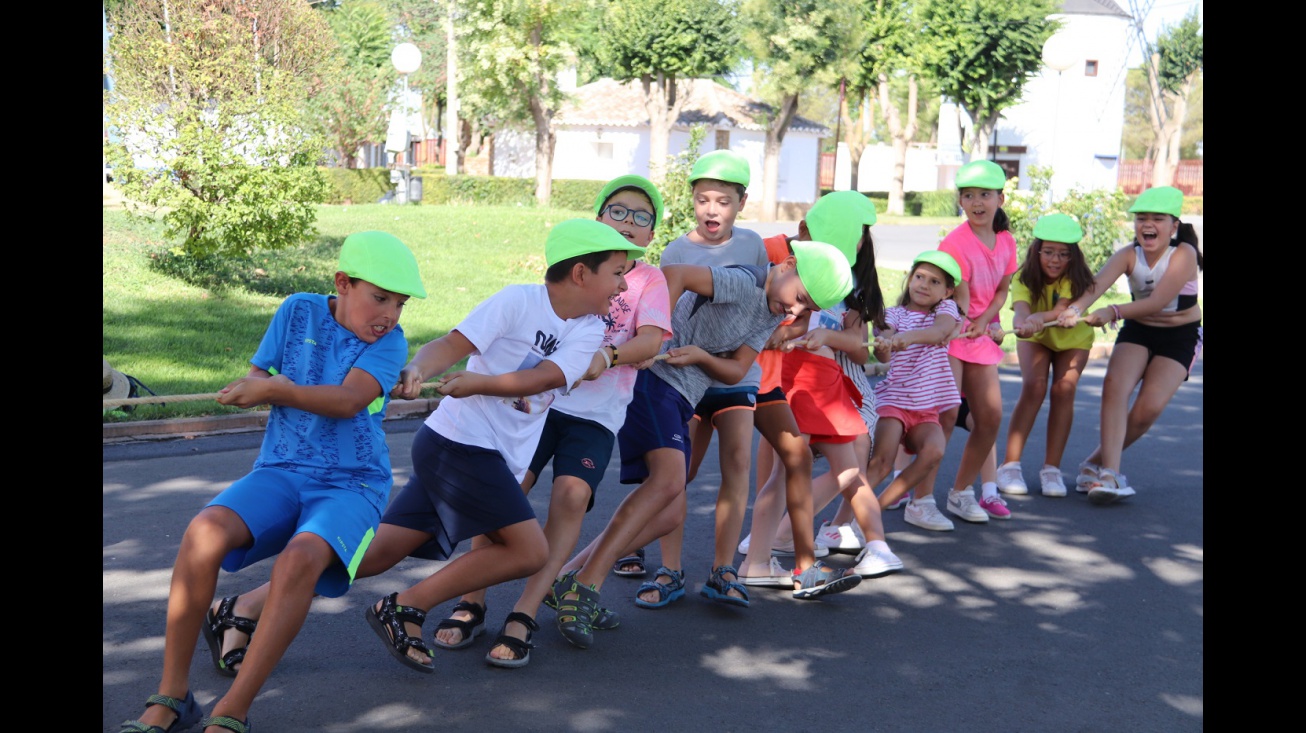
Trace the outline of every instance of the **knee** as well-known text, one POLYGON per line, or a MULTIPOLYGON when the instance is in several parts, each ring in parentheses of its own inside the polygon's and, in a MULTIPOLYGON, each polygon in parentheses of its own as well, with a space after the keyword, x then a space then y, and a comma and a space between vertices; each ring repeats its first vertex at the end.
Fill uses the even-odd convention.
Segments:
POLYGON ((1073 400, 1076 393, 1077 384, 1073 381, 1064 379, 1056 381, 1053 385, 1051 395, 1052 399, 1060 401, 1073 400))
POLYGON ((584 514, 588 507, 592 491, 590 487, 586 482, 579 480, 554 483, 550 504, 550 514, 557 512, 564 513, 568 516, 579 516, 584 514))
POLYGON ((933 443, 928 443, 918 452, 915 460, 930 469, 934 468, 940 463, 944 453, 944 446, 933 443))
POLYGON ((786 471, 795 474, 810 474, 813 468, 813 458, 811 452, 805 446, 800 450, 797 449, 788 451, 782 456, 782 461, 786 471))

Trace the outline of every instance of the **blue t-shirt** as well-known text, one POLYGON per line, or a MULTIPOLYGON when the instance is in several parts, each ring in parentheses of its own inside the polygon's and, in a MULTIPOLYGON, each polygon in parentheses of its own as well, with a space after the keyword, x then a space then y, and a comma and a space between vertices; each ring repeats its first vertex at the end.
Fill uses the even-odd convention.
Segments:
POLYGON ((359 368, 373 376, 381 387, 382 395, 349 419, 332 418, 290 407, 272 406, 256 468, 274 467, 307 475, 331 485, 379 495, 383 507, 394 482, 382 422, 390 393, 408 356, 407 340, 399 326, 371 345, 363 341, 335 320, 328 303, 336 296, 300 293, 288 297, 279 307, 250 363, 257 367, 287 377, 297 385, 341 385, 351 369, 359 368))

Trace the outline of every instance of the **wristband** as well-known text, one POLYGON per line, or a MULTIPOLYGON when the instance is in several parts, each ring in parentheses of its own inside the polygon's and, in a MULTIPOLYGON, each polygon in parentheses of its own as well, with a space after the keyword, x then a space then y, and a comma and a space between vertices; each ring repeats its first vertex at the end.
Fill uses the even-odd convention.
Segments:
POLYGON ((609 366, 614 366, 618 364, 618 359, 619 353, 617 347, 614 345, 609 345, 612 350, 611 358, 611 362, 609 366))
POLYGON ((612 364, 612 360, 607 351, 606 348, 601 348, 599 353, 601 354, 605 362, 605 368, 611 368, 612 364))
POLYGON ((1119 309, 1117 305, 1110 305, 1114 315, 1113 322, 1117 321, 1122 319, 1119 309))
POLYGON ((1073 304, 1067 306, 1066 310, 1073 310, 1077 316, 1081 316, 1083 311, 1077 306, 1073 304))

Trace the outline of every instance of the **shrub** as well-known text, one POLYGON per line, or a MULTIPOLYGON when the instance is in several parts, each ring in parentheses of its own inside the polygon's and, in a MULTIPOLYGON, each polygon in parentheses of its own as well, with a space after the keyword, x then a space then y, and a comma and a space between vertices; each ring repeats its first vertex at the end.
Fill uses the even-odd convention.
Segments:
POLYGON ((699 156, 699 148, 706 135, 706 125, 696 125, 691 128, 686 148, 680 153, 669 157, 664 180, 657 185, 664 201, 664 219, 657 224, 654 238, 646 249, 644 260, 655 266, 660 264, 660 255, 668 244, 682 234, 697 226, 688 176, 699 156))
POLYGON ((359 204, 379 202, 386 193, 392 189, 389 170, 382 168, 350 169, 345 168, 320 168, 328 183, 328 191, 325 204, 341 204, 350 203, 359 204))
POLYGON ((1076 217, 1084 231, 1084 237, 1079 244, 1090 269, 1096 273, 1122 242, 1132 239, 1132 232, 1126 212, 1131 198, 1117 189, 1084 191, 1073 188, 1058 201, 1051 205, 1047 204, 1052 168, 1032 166, 1028 172, 1031 183, 1030 191, 1016 191, 1016 178, 1009 179, 1005 190, 1006 200, 1004 207, 1011 221, 1011 230, 1022 258, 1033 238, 1032 232, 1037 219, 1047 213, 1063 213, 1076 217))

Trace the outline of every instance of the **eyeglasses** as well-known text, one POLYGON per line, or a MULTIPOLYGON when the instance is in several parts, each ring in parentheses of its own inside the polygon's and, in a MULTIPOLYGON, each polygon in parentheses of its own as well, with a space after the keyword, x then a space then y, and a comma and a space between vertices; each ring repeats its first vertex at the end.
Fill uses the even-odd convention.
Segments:
POLYGON ((625 221, 628 215, 632 218, 632 222, 637 226, 642 227, 651 227, 655 216, 650 212, 643 210, 633 209, 617 204, 610 204, 600 211, 600 216, 606 213, 614 221, 625 221))
POLYGON ((1071 255, 1069 251, 1052 251, 1040 249, 1039 253, 1042 258, 1053 260, 1066 260, 1070 259, 1071 255))

